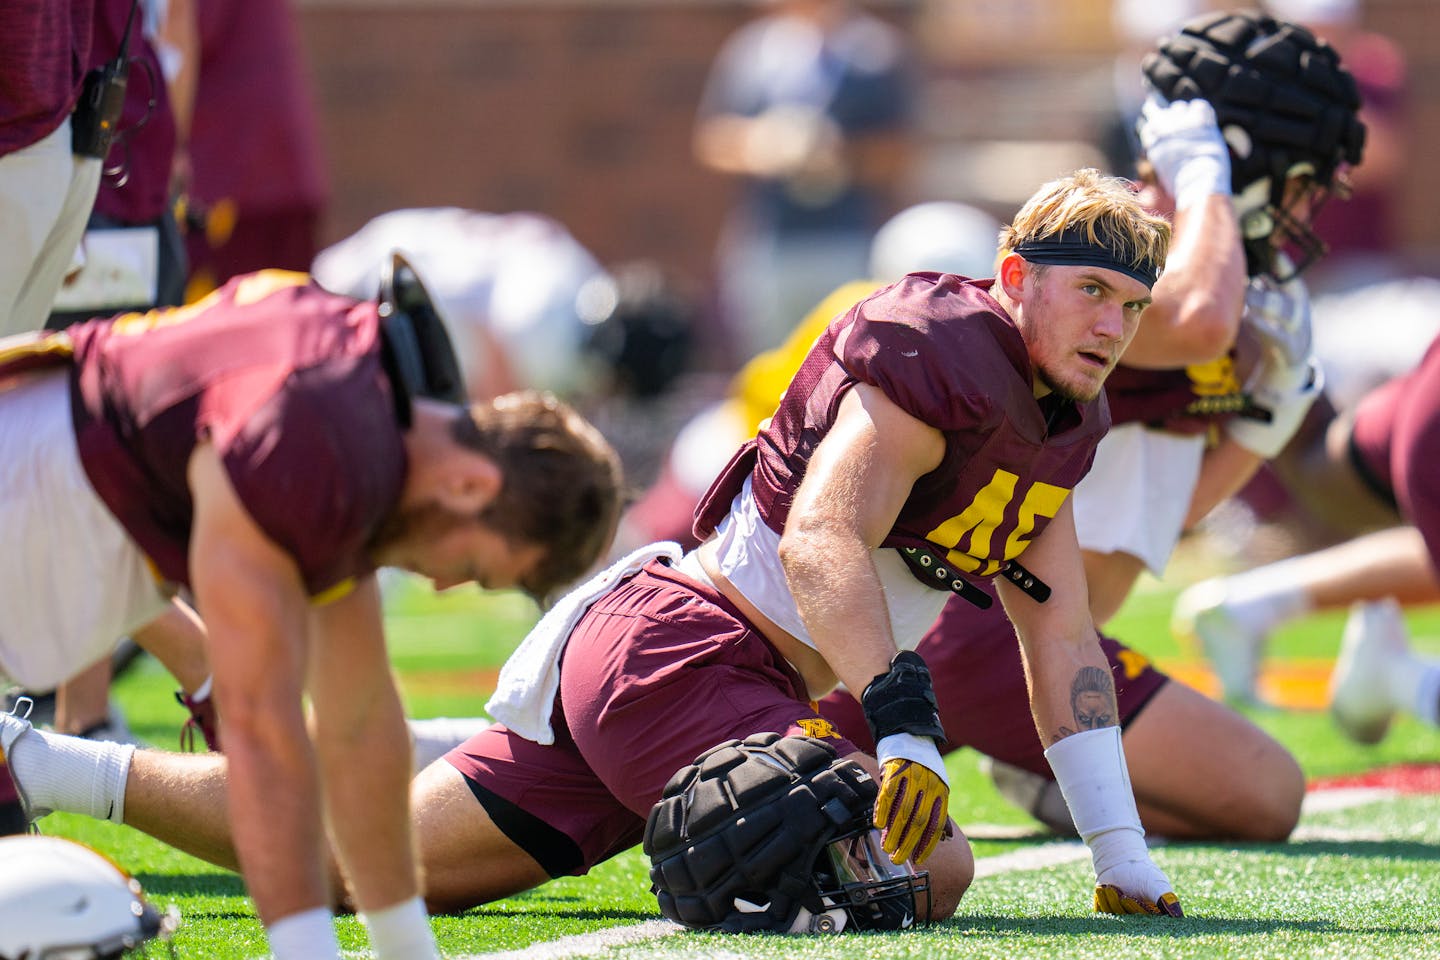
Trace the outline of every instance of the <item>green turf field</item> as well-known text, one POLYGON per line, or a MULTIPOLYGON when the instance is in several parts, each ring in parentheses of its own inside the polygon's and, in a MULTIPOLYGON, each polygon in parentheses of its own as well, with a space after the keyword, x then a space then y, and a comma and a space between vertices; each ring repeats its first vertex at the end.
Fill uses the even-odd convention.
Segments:
MULTIPOLYGON (((445 956, 504 954, 510 957, 705 958, 936 957, 1165 957, 1169 958, 1440 957, 1440 795, 1412 793, 1305 815, 1295 838, 1286 845, 1175 844, 1156 851, 1156 860, 1174 881, 1188 915, 1185 920, 1096 916, 1089 911, 1091 871, 1082 850, 1024 830, 1018 839, 975 841, 980 874, 953 920, 928 929, 900 934, 832 938, 734 937, 677 933, 661 923, 646 884, 643 858, 634 850, 583 878, 561 880, 531 894, 432 922, 445 956), (1055 864, 1018 870, 1014 854, 1048 845, 1040 853, 1055 864)), ((388 627, 406 698, 414 716, 479 713, 495 671, 535 615, 525 599, 459 590, 438 598, 407 582, 392 597, 388 627)), ((55 814, 40 823, 45 832, 88 841, 134 871, 157 904, 178 906, 184 919, 173 943, 179 957, 244 958, 264 956, 264 937, 238 879, 123 828, 55 814)), ((1403 719, 1380 747, 1360 748, 1340 738, 1322 712, 1259 710, 1250 715, 1294 752, 1310 777, 1361 772, 1384 764, 1440 762, 1440 734, 1403 719)), ((120 698, 136 731, 161 747, 174 745, 183 713, 170 697, 171 684, 156 667, 143 663, 120 684, 120 698)), ((1171 591, 1152 585, 1134 595, 1111 631, 1167 665, 1188 659, 1167 633, 1171 591)), ((975 755, 953 757, 952 813, 962 826, 1031 824, 1026 815, 1006 806, 979 772, 975 755)), ((1314 617, 1279 634, 1274 656, 1301 660, 1333 656, 1344 616, 1314 617)), ((353 918, 339 924, 343 947, 364 957, 364 935, 353 918)), ((1440 612, 1410 615, 1415 631, 1440 636, 1440 612)), ((1440 644, 1420 640, 1417 644, 1440 654, 1440 644)))

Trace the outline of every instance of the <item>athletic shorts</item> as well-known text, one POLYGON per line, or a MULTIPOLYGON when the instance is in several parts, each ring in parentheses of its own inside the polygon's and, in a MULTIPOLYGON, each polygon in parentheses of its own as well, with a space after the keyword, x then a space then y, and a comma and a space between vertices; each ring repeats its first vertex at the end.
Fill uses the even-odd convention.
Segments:
POLYGON ((1092 468, 1073 490, 1074 513, 1078 540, 1083 550, 1104 554, 1123 553, 1139 558, 1154 575, 1162 576, 1182 532, 1191 496, 1198 482, 1205 444, 1203 435, 1185 435, 1150 429, 1140 424, 1130 423, 1112 427, 1097 447, 1092 468))
MULTIPOLYGON (((947 737, 942 753, 968 746, 995 759, 1053 778, 1034 725, 1017 637, 998 600, 985 611, 957 597, 948 601, 942 615, 917 648, 932 673, 941 721, 947 737)), ((1104 635, 1100 643, 1114 676, 1122 729, 1127 726, 1169 678, 1153 667, 1147 657, 1104 635)), ((820 702, 821 712, 848 739, 864 750, 873 751, 873 744, 860 705, 848 691, 838 689, 820 702)))
POLYGON ((552 717, 556 742, 544 746, 525 739, 497 723, 448 753, 445 759, 463 774, 496 826, 554 876, 585 873, 596 864, 640 842, 648 813, 673 775, 715 744, 764 731, 825 737, 842 757, 857 750, 818 715, 797 672, 722 595, 656 560, 596 601, 573 629, 562 655, 559 693, 552 717))
POLYGON ((1366 396, 1357 406, 1350 439, 1352 461, 1368 484, 1379 493, 1388 487, 1403 518, 1422 533, 1433 562, 1440 565, 1440 469, 1436 469, 1436 459, 1440 454, 1440 340, 1434 342, 1412 372, 1388 382, 1366 396))

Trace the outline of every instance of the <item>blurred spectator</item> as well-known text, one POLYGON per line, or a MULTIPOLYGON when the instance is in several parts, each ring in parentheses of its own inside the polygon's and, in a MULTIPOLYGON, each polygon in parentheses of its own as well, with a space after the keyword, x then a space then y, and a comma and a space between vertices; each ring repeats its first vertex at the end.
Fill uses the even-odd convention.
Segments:
POLYGON ((900 30, 856 9, 849 0, 770 0, 771 10, 730 37, 714 62, 699 108, 694 150, 701 165, 742 179, 743 195, 723 229, 717 259, 717 275, 723 319, 738 338, 738 359, 778 345, 796 320, 837 284, 864 273, 871 234, 890 208, 888 195, 906 169, 909 156, 908 120, 915 94, 908 40, 900 30))
POLYGON ((269 267, 306 271, 318 248, 318 224, 328 193, 315 114, 289 0, 204 0, 198 4, 200 55, 193 124, 188 145, 189 183, 188 248, 191 278, 187 300, 202 295, 235 275, 269 267))
MULTIPOLYGON (((73 153, 71 113, 79 98, 92 47, 93 0, 7 0, 0 4, 0 247, 5 253, 0 265, 0 336, 40 328, 69 266, 93 203, 100 173, 100 160, 73 153)), ((113 58, 116 50, 100 50, 113 58)))

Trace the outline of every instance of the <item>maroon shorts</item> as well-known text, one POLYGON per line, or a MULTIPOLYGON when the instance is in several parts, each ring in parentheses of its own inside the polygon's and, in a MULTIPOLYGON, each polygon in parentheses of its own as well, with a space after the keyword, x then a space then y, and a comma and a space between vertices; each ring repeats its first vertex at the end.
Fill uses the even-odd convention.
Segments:
MULTIPOLYGON (((949 600, 936 624, 916 648, 931 671, 946 739, 942 753, 967 746, 996 759, 1047 776, 1052 776, 1033 722, 1017 637, 999 601, 984 611, 957 597, 949 600)), ((1142 655, 1103 635, 1100 641, 1114 677, 1122 728, 1127 725, 1168 679, 1142 655)), ((862 711, 854 697, 844 690, 832 693, 820 702, 822 714, 834 723, 842 735, 866 751, 874 748, 862 711)))
POLYGON ((646 816, 673 775, 715 744, 763 731, 828 737, 841 757, 855 751, 808 702, 802 680, 785 659, 720 594, 656 561, 594 603, 573 630, 562 655, 560 690, 552 718, 556 743, 544 746, 523 739, 500 724, 483 731, 447 755, 500 829, 554 876, 580 873, 640 841, 646 816))
POLYGON ((1434 564, 1440 565, 1440 471, 1434 466, 1440 453, 1440 339, 1436 339, 1412 372, 1390 381, 1368 394, 1357 407, 1350 440, 1352 460, 1361 474, 1378 493, 1384 493, 1387 486, 1403 518, 1418 529, 1423 536, 1434 564))

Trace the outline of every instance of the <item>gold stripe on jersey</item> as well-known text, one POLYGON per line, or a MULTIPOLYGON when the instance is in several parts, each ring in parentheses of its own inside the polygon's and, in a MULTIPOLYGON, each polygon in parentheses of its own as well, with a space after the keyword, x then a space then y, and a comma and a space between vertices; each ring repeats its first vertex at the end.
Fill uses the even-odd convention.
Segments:
POLYGON ((67 358, 73 355, 73 345, 68 335, 62 332, 47 334, 37 332, 0 339, 0 368, 19 360, 38 357, 67 358))
POLYGON ((324 590, 314 595, 310 599, 312 606, 319 607, 333 603, 347 596, 354 591, 357 585, 356 578, 347 578, 324 590))
POLYGON ((245 306, 258 302, 281 290, 309 284, 309 275, 301 272, 271 269, 244 276, 237 281, 234 287, 223 287, 192 303, 177 307, 158 308, 147 311, 121 314, 114 319, 111 330, 118 335, 136 335, 157 328, 176 325, 186 322, 221 302, 227 294, 235 306, 245 306))

